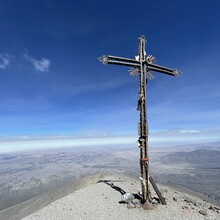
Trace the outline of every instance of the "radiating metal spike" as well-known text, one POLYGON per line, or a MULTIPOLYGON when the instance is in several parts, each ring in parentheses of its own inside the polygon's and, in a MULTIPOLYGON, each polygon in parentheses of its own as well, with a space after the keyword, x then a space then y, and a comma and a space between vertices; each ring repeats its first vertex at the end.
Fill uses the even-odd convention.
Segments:
POLYGON ((130 68, 129 70, 129 74, 134 77, 138 75, 140 71, 139 68, 130 68))
POLYGON ((147 42, 145 36, 143 35, 137 39, 140 41, 143 40, 146 42, 147 42))
POLYGON ((98 60, 104 64, 108 64, 108 56, 106 55, 104 55, 98 58, 98 60))
POLYGON ((146 77, 151 80, 153 80, 155 78, 153 74, 149 71, 146 72, 146 77))
POLYGON ((182 72, 176 69, 174 69, 174 73, 176 77, 179 77, 182 73, 182 72))
POLYGON ((156 62, 156 58, 152 55, 148 55, 147 58, 147 62, 151 64, 155 63, 156 62))

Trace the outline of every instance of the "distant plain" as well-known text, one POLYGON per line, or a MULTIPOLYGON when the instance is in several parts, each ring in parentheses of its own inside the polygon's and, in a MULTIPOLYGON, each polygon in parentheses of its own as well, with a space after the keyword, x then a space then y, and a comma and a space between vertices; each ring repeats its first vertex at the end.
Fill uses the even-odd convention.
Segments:
MULTIPOLYGON (((139 149, 135 146, 102 146, 90 148, 83 147, 75 148, 65 148, 61 149, 12 153, 0 153, 0 210, 4 210, 38 196, 68 184, 72 183, 81 177, 90 174, 118 171, 122 171, 135 177, 139 177, 139 149)), ((183 186, 207 196, 220 202, 220 143, 211 143, 213 144, 200 145, 198 144, 173 147, 150 148, 150 166, 151 174, 157 182, 175 186, 183 186)))

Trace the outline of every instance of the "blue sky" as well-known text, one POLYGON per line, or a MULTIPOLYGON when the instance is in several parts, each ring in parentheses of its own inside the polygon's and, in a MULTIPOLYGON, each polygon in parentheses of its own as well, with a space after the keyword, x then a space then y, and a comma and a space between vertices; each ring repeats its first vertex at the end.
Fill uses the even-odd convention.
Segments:
POLYGON ((194 0, 174 1, 75 1, 42 0, 34 1, 23 0, 19 1, 2 0, 0 10, 0 136, 1 140, 29 138, 47 136, 78 136, 82 137, 93 136, 99 137, 108 135, 109 137, 126 135, 134 136, 137 132, 138 113, 136 109, 138 94, 138 79, 129 76, 127 67, 103 65, 96 58, 102 55, 109 54, 134 58, 138 51, 138 37, 144 34, 147 39, 147 53, 155 56, 158 64, 179 69, 184 73, 178 79, 158 73, 154 73, 155 79, 148 82, 148 114, 150 131, 151 135, 177 133, 184 139, 195 134, 204 141, 220 141, 220 71, 219 62, 220 48, 219 1, 194 0))

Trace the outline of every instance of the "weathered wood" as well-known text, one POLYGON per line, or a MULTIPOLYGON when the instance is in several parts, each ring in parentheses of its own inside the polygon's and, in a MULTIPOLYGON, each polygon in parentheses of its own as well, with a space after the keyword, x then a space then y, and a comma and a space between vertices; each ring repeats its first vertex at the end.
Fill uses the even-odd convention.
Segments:
POLYGON ((163 205, 167 205, 166 204, 165 198, 161 195, 161 193, 158 188, 152 177, 150 176, 149 178, 150 182, 154 189, 156 193, 157 194, 160 201, 163 205))
POLYGON ((162 204, 166 204, 166 203, 155 183, 149 175, 149 169, 148 146, 148 131, 147 114, 147 110, 146 106, 147 102, 147 92, 146 88, 147 84, 147 78, 153 79, 153 74, 149 71, 153 71, 162 73, 173 76, 179 76, 180 74, 179 70, 169 68, 155 64, 155 57, 151 55, 147 56, 145 48, 146 44, 146 40, 144 36, 139 37, 139 54, 134 59, 115 56, 107 55, 101 56, 103 57, 97 58, 104 64, 110 64, 127 66, 133 68, 129 71, 132 76, 139 76, 139 93, 138 106, 137 110, 140 111, 140 120, 138 128, 139 139, 138 139, 140 151, 140 163, 141 177, 140 175, 142 190, 142 203, 151 202, 151 195, 149 186, 149 182, 151 183, 159 198, 162 204))

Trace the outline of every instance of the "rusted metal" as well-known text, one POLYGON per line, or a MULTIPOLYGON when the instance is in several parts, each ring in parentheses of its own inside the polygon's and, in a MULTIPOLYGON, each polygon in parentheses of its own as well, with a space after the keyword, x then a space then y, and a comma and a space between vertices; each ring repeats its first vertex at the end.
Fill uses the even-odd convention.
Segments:
POLYGON ((151 202, 152 198, 151 199, 151 194, 149 186, 149 183, 151 183, 158 196, 161 203, 166 205, 166 203, 155 183, 152 178, 149 174, 149 166, 148 143, 148 135, 147 110, 146 106, 147 102, 147 92, 146 88, 148 79, 153 79, 154 77, 151 71, 163 73, 168 75, 175 76, 175 77, 180 75, 180 71, 155 64, 156 58, 151 55, 147 55, 145 48, 147 43, 145 37, 141 36, 139 39, 139 52, 138 56, 135 56, 135 59, 121 57, 108 55, 105 55, 99 58, 98 59, 104 64, 110 64, 127 66, 133 68, 129 70, 130 75, 135 76, 139 76, 139 94, 138 105, 137 110, 140 111, 140 121, 138 127, 138 131, 139 139, 138 139, 140 151, 140 167, 141 173, 140 180, 141 178, 142 196, 142 203, 151 202))

